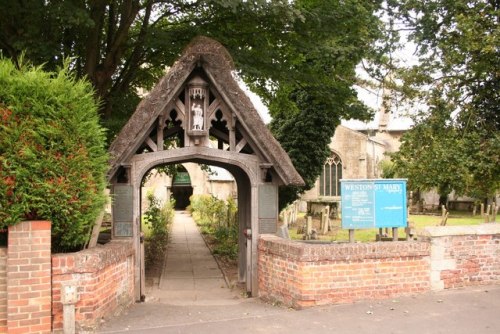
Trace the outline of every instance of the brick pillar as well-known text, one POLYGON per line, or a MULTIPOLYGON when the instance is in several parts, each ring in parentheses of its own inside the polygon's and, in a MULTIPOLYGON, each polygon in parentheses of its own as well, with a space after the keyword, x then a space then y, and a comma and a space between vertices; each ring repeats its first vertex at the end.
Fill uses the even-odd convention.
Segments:
POLYGON ((47 221, 25 221, 9 228, 7 270, 7 283, 8 287, 7 300, 8 312, 7 323, 8 333, 51 333, 51 223, 47 221))
POLYGON ((7 333, 7 248, 0 247, 0 333, 7 333))

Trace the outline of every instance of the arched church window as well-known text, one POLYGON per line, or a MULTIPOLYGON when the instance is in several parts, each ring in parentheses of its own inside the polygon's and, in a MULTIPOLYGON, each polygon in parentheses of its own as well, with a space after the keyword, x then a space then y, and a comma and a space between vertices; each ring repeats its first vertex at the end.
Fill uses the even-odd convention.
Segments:
POLYGON ((328 158, 323 167, 322 173, 320 177, 320 196, 340 196, 340 180, 342 177, 342 162, 339 156, 332 152, 332 155, 328 158))

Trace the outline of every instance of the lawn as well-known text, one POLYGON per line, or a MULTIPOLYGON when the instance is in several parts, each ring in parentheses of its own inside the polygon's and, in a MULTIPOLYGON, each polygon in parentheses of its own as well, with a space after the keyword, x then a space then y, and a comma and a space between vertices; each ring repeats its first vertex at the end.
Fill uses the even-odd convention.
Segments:
MULTIPOLYGON (((459 225, 477 225, 484 222, 484 218, 479 215, 475 216, 465 213, 450 213, 447 223, 448 226, 459 225)), ((436 226, 440 224, 441 216, 437 215, 410 215, 409 219, 409 225, 416 229, 421 229, 428 226, 436 226)), ((321 240, 333 242, 345 242, 349 240, 349 231, 341 228, 341 220, 334 220, 334 229, 326 235, 319 235, 319 239, 321 240)), ((366 242, 375 241, 378 229, 364 229, 355 231, 355 241, 366 242)), ((297 234, 297 226, 303 225, 305 221, 304 219, 299 219, 298 224, 289 228, 289 232, 291 239, 300 240, 303 238, 303 234, 297 234)), ((313 217, 313 227, 317 230, 319 230, 320 218, 314 219, 313 217)), ((403 228, 399 228, 398 232, 399 238, 405 238, 406 234, 403 228)), ((390 236, 390 231, 388 231, 390 236)))

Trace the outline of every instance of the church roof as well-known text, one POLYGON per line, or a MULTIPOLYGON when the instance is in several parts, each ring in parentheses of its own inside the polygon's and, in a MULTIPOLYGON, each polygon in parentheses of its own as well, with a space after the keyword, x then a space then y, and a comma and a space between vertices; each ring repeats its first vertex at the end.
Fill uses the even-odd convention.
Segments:
POLYGON ((237 118, 258 148, 260 153, 272 166, 285 185, 304 185, 302 178, 295 169, 289 157, 265 125, 248 97, 242 90, 233 76, 234 66, 231 56, 221 43, 207 37, 196 37, 186 48, 181 56, 173 65, 165 76, 160 80, 147 97, 142 100, 134 113, 115 139, 109 148, 111 169, 108 176, 110 180, 121 165, 135 153, 135 143, 141 140, 151 128, 168 103, 176 98, 194 69, 201 67, 209 77, 211 82, 235 114, 237 118))

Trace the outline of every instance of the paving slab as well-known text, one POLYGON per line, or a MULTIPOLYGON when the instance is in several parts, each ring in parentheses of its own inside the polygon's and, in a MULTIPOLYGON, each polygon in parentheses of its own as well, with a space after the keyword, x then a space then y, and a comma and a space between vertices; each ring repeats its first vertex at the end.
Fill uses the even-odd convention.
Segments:
POLYGON ((149 291, 149 300, 155 300, 165 304, 178 305, 206 305, 214 303, 219 305, 238 298, 229 288, 219 267, 203 239, 190 215, 186 212, 176 212, 172 226, 163 269, 157 291, 149 291))

